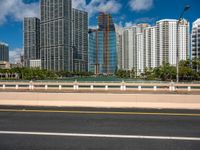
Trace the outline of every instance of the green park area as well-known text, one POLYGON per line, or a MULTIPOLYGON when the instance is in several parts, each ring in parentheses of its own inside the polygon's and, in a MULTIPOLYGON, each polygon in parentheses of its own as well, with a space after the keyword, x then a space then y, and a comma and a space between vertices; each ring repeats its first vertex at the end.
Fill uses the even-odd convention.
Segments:
MULTIPOLYGON (((163 65, 159 67, 152 69, 148 69, 146 68, 144 72, 139 75, 138 74, 135 70, 134 67, 131 71, 121 70, 116 70, 115 74, 113 75, 100 75, 96 76, 91 72, 73 72, 61 71, 59 72, 49 71, 37 68, 20 68, 4 69, 0 69, 0 80, 29 80, 27 81, 34 80, 40 80, 44 81, 53 80, 65 82, 77 81, 82 82, 120 82, 124 81, 129 82, 142 82, 140 81, 149 82, 174 81, 176 80, 176 66, 172 66, 168 63, 163 63, 163 65)), ((179 66, 179 77, 182 82, 200 81, 200 59, 195 59, 191 61, 189 60, 184 61, 180 61, 179 66)))

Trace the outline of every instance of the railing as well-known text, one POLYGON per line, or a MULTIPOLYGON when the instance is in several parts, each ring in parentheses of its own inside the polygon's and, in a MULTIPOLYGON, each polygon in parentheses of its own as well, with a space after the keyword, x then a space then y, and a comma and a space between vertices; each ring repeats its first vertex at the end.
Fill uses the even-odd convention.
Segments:
POLYGON ((0 90, 74 90, 72 91, 87 90, 93 91, 97 90, 114 91, 114 90, 119 91, 171 91, 169 92, 178 91, 189 91, 187 92, 194 91, 199 91, 200 93, 200 84, 187 83, 181 84, 177 84, 172 82, 170 83, 138 83, 118 82, 112 82, 114 83, 108 82, 90 82, 92 83, 86 82, 76 82, 78 81, 72 82, 62 82, 64 83, 58 82, 35 82, 32 81, 28 82, 0 82, 0 90))

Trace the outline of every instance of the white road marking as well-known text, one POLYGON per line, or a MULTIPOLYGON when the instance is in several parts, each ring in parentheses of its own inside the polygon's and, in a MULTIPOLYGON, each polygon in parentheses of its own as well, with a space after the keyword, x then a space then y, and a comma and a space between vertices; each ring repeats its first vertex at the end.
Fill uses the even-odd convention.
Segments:
POLYGON ((10 131, 0 131, 0 134, 21 135, 30 135, 47 136, 56 136, 73 137, 86 137, 103 138, 113 138, 130 139, 144 139, 161 140, 173 140, 190 141, 200 141, 200 137, 182 137, 158 136, 153 136, 135 135, 123 135, 105 134, 90 134, 72 133, 60 133, 42 132, 28 132, 10 131))

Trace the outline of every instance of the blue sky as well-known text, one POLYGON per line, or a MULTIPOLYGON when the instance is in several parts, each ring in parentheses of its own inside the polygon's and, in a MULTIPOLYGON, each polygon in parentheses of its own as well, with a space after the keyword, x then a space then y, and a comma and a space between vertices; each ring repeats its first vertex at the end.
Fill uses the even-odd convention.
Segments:
MULTIPOLYGON (((121 26, 129 26, 133 24, 142 23, 146 22, 154 26, 157 20, 169 18, 167 19, 175 19, 179 17, 179 15, 186 4, 190 4, 191 8, 185 15, 185 18, 192 23, 194 21, 198 18, 200 18, 200 0, 73 0, 73 7, 84 10, 89 12, 89 18, 90 26, 96 26, 96 17, 98 14, 98 12, 104 11, 112 14, 114 19, 115 23, 121 26)), ((0 0, 0 41, 7 42, 10 46, 10 53, 12 62, 17 60, 15 60, 19 55, 20 51, 22 51, 23 45, 23 35, 22 22, 24 16, 39 16, 39 0, 0 0)))

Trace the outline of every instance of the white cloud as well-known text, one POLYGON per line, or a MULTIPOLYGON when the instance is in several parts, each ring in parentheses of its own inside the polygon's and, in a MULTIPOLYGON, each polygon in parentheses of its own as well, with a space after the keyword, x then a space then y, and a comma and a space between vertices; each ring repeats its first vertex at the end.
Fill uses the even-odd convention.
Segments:
POLYGON ((22 21, 24 17, 39 17, 39 3, 34 3, 26 4, 22 1, 24 0, 0 0, 0 24, 2 24, 6 22, 8 17, 12 17, 15 21, 22 21))
POLYGON ((130 0, 129 4, 132 10, 137 12, 151 9, 153 7, 154 1, 155 0, 130 0))
POLYGON ((137 25, 137 24, 146 23, 153 25, 155 22, 156 18, 142 17, 144 18, 139 18, 134 20, 134 21, 123 22, 121 21, 114 25, 117 26, 115 27, 122 28, 131 27, 137 25))
POLYGON ((91 25, 90 24, 89 29, 97 29, 98 28, 97 24, 95 27, 95 25, 91 25))
POLYGON ((9 56, 10 62, 15 64, 20 62, 20 57, 23 53, 23 49, 19 48, 16 48, 16 49, 9 51, 9 56))
POLYGON ((126 22, 124 26, 126 27, 130 27, 136 25, 135 23, 130 21, 131 22, 126 22))
POLYGON ((86 8, 86 1, 84 0, 73 0, 72 2, 73 8, 75 8, 83 10, 86 8))
POLYGON ((122 21, 121 21, 117 23, 115 23, 115 27, 118 28, 123 28, 124 27, 122 21))
POLYGON ((115 26, 117 28, 124 28, 134 26, 137 24, 135 22, 131 22, 131 21, 123 23, 121 20, 120 22, 116 23, 115 26))
MULTIPOLYGON (((23 0, 0 0, 0 24, 2 24, 6 22, 9 16, 10 17, 16 21, 22 21, 24 17, 37 17, 41 16, 38 14, 40 13, 39 8, 39 2, 28 3, 24 3, 23 0)), ((119 0, 91 0, 89 4, 86 4, 86 0, 72 0, 73 8, 75 8, 87 11, 89 13, 89 17, 91 17, 100 12, 112 13, 113 14, 118 13, 122 6, 119 2, 119 0)))
POLYGON ((150 23, 151 24, 155 22, 156 18, 142 17, 144 18, 139 18, 134 21, 136 24, 139 23, 150 23))
POLYGON ((122 6, 117 0, 93 0, 88 4, 86 4, 86 0, 73 0, 73 7, 79 9, 87 11, 89 13, 89 17, 91 17, 100 12, 103 12, 115 14, 118 13, 122 6))

